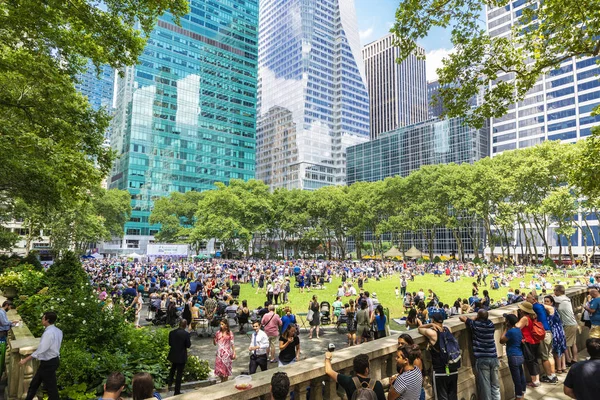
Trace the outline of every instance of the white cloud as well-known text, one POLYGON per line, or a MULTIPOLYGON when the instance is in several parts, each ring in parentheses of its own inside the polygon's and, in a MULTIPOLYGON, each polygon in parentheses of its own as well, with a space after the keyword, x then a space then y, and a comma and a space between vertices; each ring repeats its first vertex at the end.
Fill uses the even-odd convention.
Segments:
POLYGON ((447 56, 453 52, 453 49, 447 49, 441 48, 439 49, 432 50, 426 53, 426 77, 427 81, 432 81, 437 80, 438 76, 436 70, 442 66, 442 60, 447 56))
POLYGON ((374 29, 372 27, 368 28, 369 29, 359 31, 359 35, 360 37, 361 43, 366 43, 371 37, 373 33, 374 29))

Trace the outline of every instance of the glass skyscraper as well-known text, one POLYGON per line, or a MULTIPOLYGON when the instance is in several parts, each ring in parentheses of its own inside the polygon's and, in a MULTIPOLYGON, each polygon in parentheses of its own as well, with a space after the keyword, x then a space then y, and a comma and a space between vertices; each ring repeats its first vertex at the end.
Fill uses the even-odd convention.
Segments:
POLYGON ((425 52, 423 48, 417 47, 415 54, 412 54, 401 63, 396 62, 400 54, 400 49, 394 45, 395 38, 393 34, 389 34, 363 47, 362 52, 365 64, 366 74, 370 103, 370 135, 372 139, 378 138, 379 134, 391 131, 400 127, 410 125, 428 120, 426 70, 426 63, 424 56, 425 52))
POLYGON ((130 252, 134 249, 143 252, 159 227, 148 222, 154 200, 173 192, 200 191, 214 188, 214 182, 226 182, 234 178, 246 180, 254 178, 255 162, 255 118, 258 47, 258 0, 217 1, 213 0, 191 0, 190 13, 181 19, 181 26, 176 26, 170 13, 160 17, 136 66, 125 71, 125 77, 118 80, 111 146, 119 154, 109 183, 111 188, 127 189, 131 194, 133 212, 130 221, 125 225, 126 233, 124 240, 105 244, 104 251, 108 253, 112 249, 130 252))
POLYGON ((369 103, 357 23, 353 0, 260 0, 259 55, 259 79, 257 113, 257 177, 273 188, 279 187, 312 190, 320 187, 345 183, 345 150, 347 146, 369 140, 369 103))

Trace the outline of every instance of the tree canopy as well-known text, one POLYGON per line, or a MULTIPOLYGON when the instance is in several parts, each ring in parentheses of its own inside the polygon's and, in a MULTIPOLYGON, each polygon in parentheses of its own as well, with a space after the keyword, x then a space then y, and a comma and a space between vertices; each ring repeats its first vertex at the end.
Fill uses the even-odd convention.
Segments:
POLYGON ((185 14, 189 8, 186 0, 107 0, 100 2, 88 0, 61 1, 14 0, 0 2, 0 112, 0 190, 2 206, 6 208, 18 200, 47 212, 69 206, 86 199, 88 191, 98 186, 110 168, 114 154, 102 144, 109 119, 106 110, 93 110, 86 98, 76 91, 74 85, 78 73, 82 72, 89 60, 97 67, 107 65, 116 68, 135 64, 145 45, 145 35, 151 31, 158 16, 168 10, 177 17, 185 14))
POLYGON ((237 250, 260 257, 292 254, 296 256, 321 254, 329 258, 346 258, 352 241, 358 258, 367 253, 381 256, 390 242, 403 253, 414 245, 432 258, 439 248, 440 228, 450 232, 457 258, 463 259, 467 252, 473 252, 474 257, 480 257, 484 248, 489 248, 492 258, 499 254, 509 260, 519 246, 520 252, 534 262, 540 255, 549 256, 553 245, 558 245, 562 256, 564 243, 569 255, 573 259, 572 240, 574 233, 581 231, 585 237, 584 245, 595 251, 598 232, 583 224, 575 216, 580 212, 589 215, 596 214, 600 197, 590 198, 584 206, 580 201, 581 189, 568 173, 578 162, 584 143, 573 145, 550 141, 531 148, 506 152, 492 159, 485 158, 473 164, 424 166, 405 177, 391 177, 379 182, 359 182, 346 187, 332 186, 309 191, 278 189, 271 193, 261 181, 232 180, 229 185, 219 184, 216 190, 204 192, 175 193, 157 202, 150 221, 164 225, 157 237, 172 242, 185 241, 200 249, 199 244, 215 238, 228 253, 237 250))

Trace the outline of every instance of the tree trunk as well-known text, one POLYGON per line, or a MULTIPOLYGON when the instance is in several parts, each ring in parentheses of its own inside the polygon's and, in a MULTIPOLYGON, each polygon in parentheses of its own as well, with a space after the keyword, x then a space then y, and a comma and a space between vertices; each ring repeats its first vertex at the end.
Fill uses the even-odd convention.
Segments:
POLYGON ((575 263, 574 256, 572 250, 572 238, 570 235, 567 239, 568 247, 569 254, 571 262, 571 265, 572 269, 575 265, 575 263))

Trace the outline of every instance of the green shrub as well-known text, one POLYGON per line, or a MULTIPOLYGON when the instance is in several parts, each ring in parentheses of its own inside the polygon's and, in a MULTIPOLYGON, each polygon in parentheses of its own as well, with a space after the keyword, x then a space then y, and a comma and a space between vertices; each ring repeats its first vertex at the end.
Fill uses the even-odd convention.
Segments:
POLYGON ((189 355, 187 363, 184 372, 184 381, 193 381, 204 380, 208 378, 210 371, 208 361, 202 360, 198 357, 193 355, 189 355))
POLYGON ((556 265, 554 261, 550 258, 546 257, 543 261, 542 265, 544 266, 551 267, 556 267, 556 265))
POLYGON ((433 260, 434 263, 438 263, 442 262, 441 258, 439 256, 435 256, 433 260))
POLYGON ((473 259, 473 263, 477 265, 482 265, 483 263, 482 259, 478 257, 476 257, 473 259))

